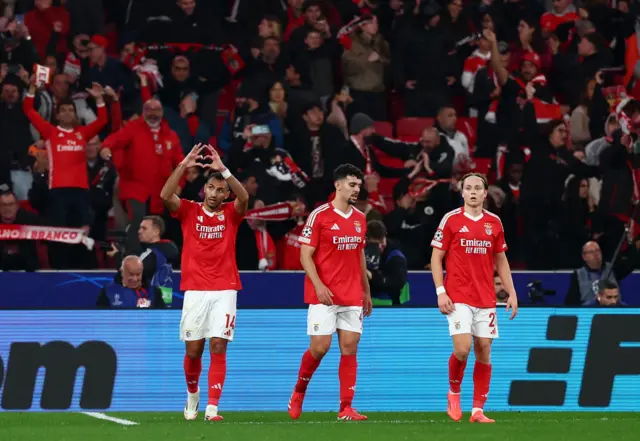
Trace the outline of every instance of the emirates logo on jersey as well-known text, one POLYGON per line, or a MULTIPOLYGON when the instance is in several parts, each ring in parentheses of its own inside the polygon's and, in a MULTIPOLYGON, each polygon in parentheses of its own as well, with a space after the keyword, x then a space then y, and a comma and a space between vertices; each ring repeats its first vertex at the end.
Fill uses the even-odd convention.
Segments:
POLYGON ((333 236, 333 244, 337 245, 337 250, 342 251, 346 251, 358 249, 358 245, 362 243, 362 237, 358 236, 333 236))
POLYGON ((466 254, 484 255, 488 254, 488 249, 490 249, 492 245, 491 241, 486 240, 468 239, 460 238, 460 244, 464 249, 466 254))
POLYGON ((225 229, 225 225, 208 226, 199 224, 196 224, 196 231, 198 232, 199 238, 207 240, 212 239, 223 239, 223 233, 225 229))

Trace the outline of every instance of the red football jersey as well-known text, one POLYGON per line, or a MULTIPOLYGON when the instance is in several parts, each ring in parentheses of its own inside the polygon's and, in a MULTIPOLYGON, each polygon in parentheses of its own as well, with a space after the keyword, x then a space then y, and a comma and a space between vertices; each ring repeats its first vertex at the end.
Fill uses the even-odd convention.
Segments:
POLYGON ((547 12, 542 15, 540 22, 543 31, 555 31, 557 27, 561 25, 572 21, 576 21, 580 18, 578 14, 574 12, 569 12, 559 15, 552 12, 547 12))
POLYGON ((507 251, 502 224, 498 216, 485 210, 476 218, 465 212, 463 208, 459 208, 448 213, 442 219, 431 243, 432 247, 446 251, 445 262, 446 273, 444 283, 448 295, 454 303, 461 303, 480 308, 491 308, 496 306, 496 296, 494 286, 494 254, 507 251))
POLYGON ((181 221, 183 238, 181 290, 213 291, 230 290, 238 291, 242 288, 236 262, 236 239, 238 227, 242 220, 242 216, 237 213, 233 203, 223 203, 215 213, 206 212, 202 203, 181 199, 179 210, 171 215, 181 221))
MULTIPOLYGON (((362 266, 361 259, 365 243, 366 229, 366 219, 363 213, 352 207, 349 214, 345 214, 336 209, 331 202, 317 208, 310 214, 298 240, 302 244, 311 246, 315 248, 313 258, 319 278, 322 282, 333 294, 333 304, 343 306, 363 306, 362 266)), ((306 304, 319 304, 314 286, 309 278, 305 275, 304 298, 306 304)))
POLYGON ((282 238, 280 240, 277 245, 277 265, 279 270, 298 271, 303 269, 300 260, 300 248, 301 246, 299 240, 300 235, 305 225, 297 225, 282 238))
POLYGON ((65 129, 59 126, 55 126, 43 119, 33 107, 34 97, 28 94, 23 101, 23 110, 28 118, 44 139, 48 155, 49 165, 49 189, 67 187, 89 189, 87 168, 86 145, 91 139, 99 134, 102 129, 108 122, 108 117, 105 105, 103 104, 97 106, 98 115, 96 120, 86 126, 80 126, 73 129, 65 129))

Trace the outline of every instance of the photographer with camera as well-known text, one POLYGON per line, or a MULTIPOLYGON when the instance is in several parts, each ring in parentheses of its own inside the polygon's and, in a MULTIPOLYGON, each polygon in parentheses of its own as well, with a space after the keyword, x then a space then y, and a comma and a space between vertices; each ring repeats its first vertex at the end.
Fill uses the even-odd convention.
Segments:
POLYGON ((403 253, 396 247, 392 241, 388 241, 386 228, 383 222, 378 220, 373 220, 367 223, 367 244, 365 248, 365 253, 367 265, 367 273, 371 289, 371 294, 374 299, 391 299, 393 305, 400 305, 409 299, 403 299, 403 292, 408 292, 407 275, 407 261, 403 253))
MULTIPOLYGON (((126 260, 129 256, 139 256, 143 266, 142 278, 143 284, 158 287, 162 290, 166 305, 171 303, 172 289, 172 267, 178 260, 179 254, 177 246, 171 241, 161 239, 165 229, 165 223, 161 217, 155 215, 151 215, 143 218, 138 231, 138 240, 134 247, 127 249, 121 244, 111 244, 111 250, 107 252, 107 256, 115 258, 120 266, 122 261, 126 260)), ((116 283, 122 283, 122 276, 119 272, 114 279, 116 283)))

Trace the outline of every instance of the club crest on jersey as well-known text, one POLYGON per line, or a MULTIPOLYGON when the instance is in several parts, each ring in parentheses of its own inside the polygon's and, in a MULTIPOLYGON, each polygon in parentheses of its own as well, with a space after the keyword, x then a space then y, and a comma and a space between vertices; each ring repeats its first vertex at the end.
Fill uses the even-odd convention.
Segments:
POLYGON ((314 332, 318 332, 319 330, 319 324, 314 324, 313 326, 314 332))
POLYGON ((356 220, 355 222, 354 220, 354 226, 357 233, 361 233, 361 226, 360 222, 356 220))
POLYGON ((461 326, 460 321, 455 321, 454 324, 454 326, 456 330, 460 330, 461 326))
POLYGON ((169 141, 167 141, 166 146, 167 146, 167 150, 170 151, 172 148, 172 143, 169 141))
POLYGON ((78 140, 82 140, 82 135, 80 133, 76 133, 76 137, 78 140))
POLYGON ((218 212, 220 213, 216 213, 217 215, 218 220, 220 221, 224 221, 225 217, 223 212, 218 212))
POLYGON ((312 229, 310 227, 306 227, 302 230, 301 234, 304 238, 308 238, 311 237, 312 233, 312 229))
POLYGON ((486 234, 490 236, 492 235, 492 225, 489 223, 485 223, 484 225, 486 234))

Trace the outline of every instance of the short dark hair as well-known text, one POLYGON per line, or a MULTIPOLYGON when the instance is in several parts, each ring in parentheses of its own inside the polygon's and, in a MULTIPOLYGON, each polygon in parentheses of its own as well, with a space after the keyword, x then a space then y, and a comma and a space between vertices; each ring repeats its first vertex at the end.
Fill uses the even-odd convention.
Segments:
POLYGON ((305 38, 314 33, 319 35, 322 36, 322 32, 315 28, 312 27, 308 29, 305 35, 305 38))
POLYGON ((214 172, 210 174, 207 179, 207 183, 212 180, 223 181, 227 182, 226 181, 221 172, 214 172))
POLYGON ((461 181, 461 187, 464 187, 464 183, 467 178, 473 177, 477 177, 482 180, 483 184, 485 190, 488 190, 489 185, 486 176, 480 173, 475 172, 471 172, 464 175, 461 181))
POLYGON ((602 293, 606 290, 609 289, 619 289, 619 286, 616 281, 609 279, 603 279, 605 280, 600 280, 598 283, 598 293, 602 293))
POLYGON ((382 221, 378 220, 372 220, 367 223, 367 238, 377 240, 381 240, 387 237, 387 231, 386 227, 382 221))
POLYGON ((165 230, 165 223, 161 216, 154 215, 148 215, 143 218, 143 220, 148 220, 152 223, 153 227, 157 228, 159 231, 159 235, 161 236, 164 234, 165 230))
POLYGON ((363 181, 364 181, 364 173, 357 167, 351 164, 342 164, 335 169, 333 174, 333 178, 334 182, 337 181, 342 180, 348 177, 348 176, 352 176, 363 181))
POLYGON ((73 99, 72 99, 68 97, 61 99, 57 104, 56 109, 56 113, 60 113, 61 106, 68 105, 72 106, 75 112, 77 113, 77 110, 76 105, 73 99))

